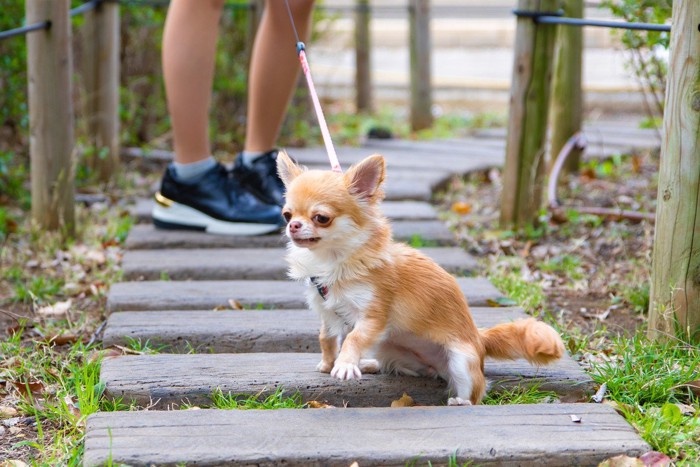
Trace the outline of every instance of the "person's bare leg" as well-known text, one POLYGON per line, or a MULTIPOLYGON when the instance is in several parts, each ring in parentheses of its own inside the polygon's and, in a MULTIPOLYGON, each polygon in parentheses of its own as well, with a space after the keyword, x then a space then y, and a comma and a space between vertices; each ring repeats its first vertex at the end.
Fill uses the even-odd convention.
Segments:
POLYGON ((208 158, 211 152, 208 131, 208 123, 214 72, 218 25, 221 16, 224 0, 172 0, 169 7, 164 31, 162 59, 165 84, 168 105, 174 137, 175 163, 184 164, 198 162, 208 158))
MULTIPOLYGON (((290 100, 294 91, 300 69, 296 48, 296 41, 284 0, 267 0, 253 49, 248 84, 248 100, 245 151, 251 153, 268 151, 274 148, 290 100)), ((313 0, 290 0, 289 3, 297 30, 301 40, 305 41, 309 33, 313 0)))

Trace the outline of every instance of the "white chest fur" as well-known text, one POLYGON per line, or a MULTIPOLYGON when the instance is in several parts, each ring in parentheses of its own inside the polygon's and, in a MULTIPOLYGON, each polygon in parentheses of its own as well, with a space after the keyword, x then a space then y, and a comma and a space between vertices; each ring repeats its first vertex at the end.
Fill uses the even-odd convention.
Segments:
POLYGON ((374 291, 371 285, 360 283, 348 284, 337 283, 332 285, 325 290, 325 299, 321 294, 316 286, 309 281, 306 293, 307 301, 310 307, 318 312, 330 334, 340 336, 348 333, 362 317, 373 299, 374 291))

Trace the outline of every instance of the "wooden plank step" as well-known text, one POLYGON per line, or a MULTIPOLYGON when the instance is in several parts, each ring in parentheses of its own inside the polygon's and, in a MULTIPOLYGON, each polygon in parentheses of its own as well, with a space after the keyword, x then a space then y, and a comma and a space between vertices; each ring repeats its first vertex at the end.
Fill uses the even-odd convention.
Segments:
MULTIPOLYGON (((229 300, 237 300, 244 306, 252 308, 262 307, 269 309, 295 309, 306 308, 303 283, 289 281, 145 281, 116 283, 111 286, 107 302, 107 309, 111 312, 115 311, 180 310, 205 309, 212 310, 219 307, 229 308, 229 300)), ((489 306, 488 301, 504 296, 485 278, 465 278, 459 277, 457 281, 471 306, 489 306)))
MULTIPOLYGON (((384 215, 390 219, 403 220, 433 220, 437 219, 437 210, 430 204, 423 201, 384 201, 381 206, 384 215)), ((138 223, 151 222, 151 215, 155 202, 152 198, 141 198, 136 201, 129 211, 138 223)))
MULTIPOLYGON (((171 280, 236 280, 247 279, 280 280, 287 278, 288 265, 285 259, 286 249, 258 248, 228 249, 213 248, 205 249, 168 249, 127 251, 122 258, 122 268, 125 280, 157 280, 165 276, 171 280)), ((475 258, 465 252, 461 247, 421 248, 420 250, 449 272, 458 275, 473 275, 478 269, 478 264, 475 258)))
MULTIPOLYGON (((287 244, 287 238, 281 233, 258 236, 235 236, 213 235, 195 231, 179 230, 159 230, 148 224, 140 224, 132 227, 126 240, 125 245, 128 250, 174 248, 258 248, 281 247, 287 244)), ((455 245, 455 236, 441 220, 397 220, 391 222, 395 240, 404 241, 412 241, 415 237, 428 244, 443 245, 455 245)))
MULTIPOLYGON (((109 315, 103 338, 103 346, 126 345, 131 340, 148 343, 162 352, 189 352, 193 350, 199 353, 293 352, 321 352, 318 340, 319 318, 316 312, 304 309, 300 310, 209 311, 204 310, 116 312, 109 315)), ((491 327, 499 323, 527 317, 520 308, 488 308, 474 307, 471 311, 478 327, 491 327)))
MULTIPOLYGON (((629 148, 652 148, 659 147, 661 143, 658 131, 651 129, 643 129, 632 127, 628 125, 620 125, 613 122, 605 122, 601 124, 588 124, 584 125, 584 132, 589 146, 606 147, 610 148, 608 152, 618 152, 622 149, 629 148)), ((506 128, 479 129, 472 135, 476 138, 492 138, 500 140, 504 140, 506 135, 506 128)))
POLYGON ((377 465, 447 465, 454 455, 457 464, 519 466, 547 465, 552 466, 596 466, 605 459, 623 454, 636 458, 651 449, 625 420, 606 404, 538 404, 497 406, 346 409, 216 410, 113 412, 92 414, 87 421, 84 466, 96 466, 108 463, 134 465, 232 465, 347 466, 356 461, 360 466, 377 465), (581 418, 581 423, 571 423, 570 414, 581 418))
MULTIPOLYGON (((386 160, 388 171, 388 180, 417 172, 434 171, 438 168, 445 168, 444 172, 463 173, 473 171, 475 167, 481 167, 500 158, 502 164, 504 153, 503 148, 481 143, 481 134, 473 138, 465 138, 465 142, 460 146, 448 147, 442 144, 442 141, 412 141, 408 144, 402 140, 394 140, 386 141, 370 140, 362 147, 347 147, 337 148, 341 167, 346 168, 374 153, 380 153, 386 160)), ((324 147, 293 148, 288 153, 302 165, 324 169, 328 169, 328 158, 324 147)), ((145 157, 168 162, 173 159, 172 152, 160 150, 147 151, 145 157)), ((138 148, 126 148, 121 152, 128 157, 144 157, 144 151, 138 148)))
MULTIPOLYGON (((212 392, 218 388, 227 393, 252 395, 257 394, 272 394, 280 386, 291 394, 298 391, 304 401, 317 400, 337 406, 363 407, 388 406, 406 391, 419 405, 444 405, 447 400, 447 385, 442 379, 376 374, 367 374, 358 380, 342 381, 315 370, 321 355, 314 353, 241 353, 237 354, 160 354, 127 356, 108 359, 102 362, 100 380, 105 383, 105 393, 107 397, 132 401, 141 406, 161 409, 178 406, 183 403, 210 406, 212 392)), ((554 391, 567 401, 578 401, 592 392, 594 384, 575 361, 567 357, 548 367, 535 367, 524 360, 508 361, 486 361, 485 372, 493 389, 536 384, 541 390, 554 391)))

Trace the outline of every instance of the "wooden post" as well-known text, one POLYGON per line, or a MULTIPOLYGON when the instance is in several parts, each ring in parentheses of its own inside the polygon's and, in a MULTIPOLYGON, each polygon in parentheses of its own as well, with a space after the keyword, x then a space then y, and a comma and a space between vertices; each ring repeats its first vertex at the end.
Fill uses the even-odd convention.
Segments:
POLYGON ((30 33, 27 37, 28 57, 28 88, 30 135, 32 218, 37 225, 43 228, 53 230, 61 229, 70 236, 74 231, 74 169, 73 162, 74 140, 74 119, 72 85, 72 61, 69 10, 70 0, 26 0, 26 20, 28 24, 51 21, 50 29, 30 33))
POLYGON ((670 55, 663 126, 663 137, 657 199, 656 225, 652 263, 652 282, 650 296, 650 314, 649 333, 651 337, 661 339, 677 337, 676 331, 680 331, 684 339, 690 338, 696 343, 700 343, 700 5, 697 0, 675 0, 673 4, 670 55))
POLYGON ((431 127, 433 122, 432 111, 431 62, 430 49, 431 45, 430 34, 430 19, 429 0, 409 0, 410 50, 411 123, 412 129, 415 131, 431 127))
MULTIPOLYGON (((568 26, 560 26, 557 31, 555 53, 555 70, 552 93, 551 122, 550 167, 569 138, 581 130, 582 122, 582 63, 583 31, 582 27, 568 26)), ((582 0, 565 0, 563 4, 564 16, 575 18, 582 18, 584 9, 582 0)), ((566 162, 564 168, 565 172, 574 173, 578 171, 580 164, 581 151, 575 147, 566 162)))
POLYGON ((370 17, 369 0, 356 0, 355 31, 356 73, 355 77, 356 87, 356 106, 357 112, 364 112, 368 113, 372 112, 372 106, 370 54, 371 47, 370 42, 370 17))
MULTIPOLYGON (((515 55, 511 88, 509 116, 500 221, 503 228, 519 227, 535 222, 538 210, 541 207, 544 179, 547 121, 552 74, 553 50, 556 27, 552 25, 536 24, 532 18, 518 17, 515 41, 515 55)), ((557 6, 557 0, 519 0, 517 9, 529 11, 554 11, 557 6)))
POLYGON ((85 32, 84 78, 86 91, 85 96, 86 113, 88 120, 88 135, 94 150, 88 160, 88 164, 99 181, 108 182, 119 169, 119 125, 120 27, 119 3, 115 2, 102 2, 93 10, 86 13, 84 26, 85 32))

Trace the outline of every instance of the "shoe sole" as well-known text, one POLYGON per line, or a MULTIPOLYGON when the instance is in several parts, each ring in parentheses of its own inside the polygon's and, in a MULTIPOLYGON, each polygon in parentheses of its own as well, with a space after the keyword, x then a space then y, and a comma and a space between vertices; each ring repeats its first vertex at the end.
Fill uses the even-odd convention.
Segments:
POLYGON ((237 222, 222 221, 211 217, 197 210, 185 205, 172 201, 168 207, 158 204, 153 208, 152 215, 154 225, 159 228, 173 230, 192 230, 203 231, 211 234, 241 236, 250 236, 261 235, 278 231, 282 228, 276 224, 272 224, 237 222))

